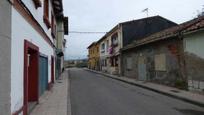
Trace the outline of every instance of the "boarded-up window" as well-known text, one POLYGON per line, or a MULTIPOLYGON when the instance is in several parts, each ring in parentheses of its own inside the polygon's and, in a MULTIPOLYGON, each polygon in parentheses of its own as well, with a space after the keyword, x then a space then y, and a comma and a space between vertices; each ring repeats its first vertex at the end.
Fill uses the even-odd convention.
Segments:
POLYGON ((126 66, 128 70, 131 70, 132 68, 132 57, 127 57, 126 60, 126 66))
POLYGON ((164 54, 157 54, 159 55, 155 55, 155 70, 158 71, 166 71, 167 67, 166 69, 166 55, 164 54))

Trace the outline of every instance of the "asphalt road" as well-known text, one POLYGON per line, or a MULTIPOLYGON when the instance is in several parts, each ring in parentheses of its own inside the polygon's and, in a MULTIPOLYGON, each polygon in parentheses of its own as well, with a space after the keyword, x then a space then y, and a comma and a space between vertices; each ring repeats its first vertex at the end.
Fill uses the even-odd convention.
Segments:
POLYGON ((72 115, 204 115, 204 108, 175 99, 161 94, 128 84, 123 82, 111 79, 98 74, 93 73, 82 69, 72 68, 74 69, 70 69, 70 80, 71 84, 70 88, 71 92, 71 105, 72 115))

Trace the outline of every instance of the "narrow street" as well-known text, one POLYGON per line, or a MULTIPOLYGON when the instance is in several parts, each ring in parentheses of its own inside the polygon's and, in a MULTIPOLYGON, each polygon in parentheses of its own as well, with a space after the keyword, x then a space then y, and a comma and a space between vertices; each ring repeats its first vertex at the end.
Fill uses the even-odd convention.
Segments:
POLYGON ((204 115, 204 109, 198 106, 187 103, 173 98, 156 93, 142 88, 131 85, 115 80, 81 69, 74 68, 70 69, 71 95, 71 103, 72 115, 204 115))

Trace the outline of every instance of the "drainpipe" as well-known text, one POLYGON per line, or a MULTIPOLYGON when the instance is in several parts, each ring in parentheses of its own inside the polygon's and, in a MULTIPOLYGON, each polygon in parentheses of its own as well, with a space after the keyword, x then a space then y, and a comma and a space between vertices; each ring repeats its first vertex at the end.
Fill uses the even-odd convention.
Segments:
POLYGON ((179 55, 180 53, 179 60, 180 70, 183 82, 184 81, 185 81, 185 85, 184 87, 187 91, 188 89, 188 80, 186 66, 186 61, 185 57, 184 44, 183 40, 184 38, 181 32, 180 31, 178 36, 179 40, 179 55))

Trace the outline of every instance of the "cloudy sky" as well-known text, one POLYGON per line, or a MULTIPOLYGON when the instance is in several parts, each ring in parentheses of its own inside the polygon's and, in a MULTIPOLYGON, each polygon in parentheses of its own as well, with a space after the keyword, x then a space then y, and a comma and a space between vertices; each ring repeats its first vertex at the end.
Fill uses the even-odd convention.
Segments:
MULTIPOLYGON (((204 4, 204 0, 64 0, 64 14, 69 17, 69 31, 96 32, 107 32, 111 29, 117 24, 121 22, 128 21, 132 20, 146 17, 146 14, 141 12, 144 8, 149 8, 149 16, 159 15, 177 23, 181 23, 189 20, 195 17, 198 11, 202 9, 204 4)), ((93 42, 101 38, 105 34, 78 34, 70 33, 69 36, 66 36, 67 42, 66 54, 65 59, 73 59, 86 58, 87 54, 88 54, 87 50, 87 46, 93 42)))

